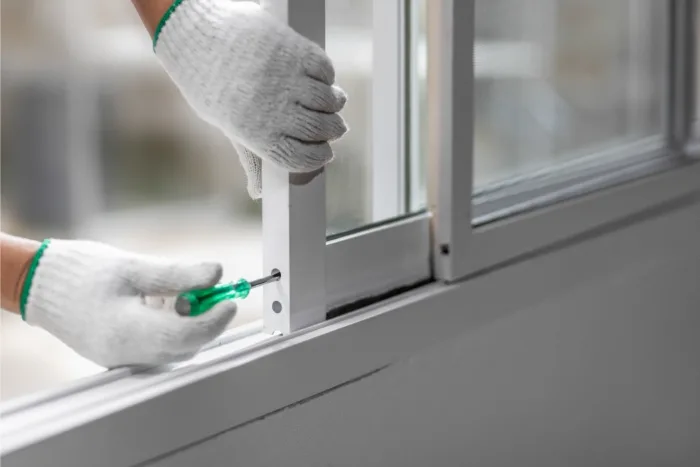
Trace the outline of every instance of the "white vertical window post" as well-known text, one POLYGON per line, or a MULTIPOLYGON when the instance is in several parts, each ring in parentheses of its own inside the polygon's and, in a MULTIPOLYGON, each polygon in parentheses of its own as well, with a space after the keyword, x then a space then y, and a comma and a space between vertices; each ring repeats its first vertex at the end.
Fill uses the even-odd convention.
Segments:
MULTIPOLYGON (((325 188, 326 178, 323 170, 310 174, 291 174, 269 163, 263 163, 263 265, 266 273, 276 270, 281 271, 281 281, 265 286, 263 315, 266 332, 286 334, 323 321, 326 317, 325 280, 325 249, 326 243, 325 188)), ((262 0, 261 5, 276 18, 288 24, 298 32, 323 47, 325 43, 325 0, 262 0)))
POLYGON ((434 262, 436 277, 446 281, 458 279, 466 271, 465 263, 469 258, 467 240, 472 231, 473 142, 474 24, 475 0, 429 0, 427 5, 428 59, 428 139, 430 159, 429 176, 430 207, 433 213, 434 262))
POLYGON ((693 135, 693 119, 696 112, 694 108, 694 99, 696 83, 695 57, 695 10, 697 6, 693 0, 673 0, 670 4, 670 33, 671 57, 669 93, 670 94, 669 111, 667 117, 669 125, 670 146, 679 155, 696 159, 700 156, 700 145, 697 141, 698 135, 693 135))

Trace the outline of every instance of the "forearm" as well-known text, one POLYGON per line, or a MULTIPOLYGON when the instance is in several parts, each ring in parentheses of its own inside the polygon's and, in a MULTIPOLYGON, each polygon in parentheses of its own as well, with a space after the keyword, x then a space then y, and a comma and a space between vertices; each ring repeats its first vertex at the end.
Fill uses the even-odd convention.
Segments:
POLYGON ((133 3, 151 37, 153 37, 160 21, 173 3, 174 0, 132 0, 133 3))
POLYGON ((4 309, 11 312, 19 313, 19 305, 21 293, 25 278, 33 258, 41 244, 34 241, 11 236, 0 232, 0 278, 1 300, 0 306, 4 309))

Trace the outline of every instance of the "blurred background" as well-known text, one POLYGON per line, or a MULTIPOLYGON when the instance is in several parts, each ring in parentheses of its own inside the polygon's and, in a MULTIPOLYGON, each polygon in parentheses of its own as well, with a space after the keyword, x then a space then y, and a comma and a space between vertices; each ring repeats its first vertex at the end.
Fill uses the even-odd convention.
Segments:
MULTIPOLYGON (((4 232, 35 238, 84 238, 106 242, 132 251, 186 258, 203 258, 223 261, 228 279, 257 277, 261 272, 260 206, 247 198, 244 177, 233 148, 225 138, 195 117, 155 59, 149 37, 129 0, 3 0, 1 5, 2 81, 2 189, 1 224, 4 232)), ((2 312, 2 399, 8 398, 100 371, 44 332, 25 325, 18 318, 2 312)), ((261 296, 257 293, 241 304, 234 326, 253 320, 260 316, 261 296)))
MULTIPOLYGON (((83 238, 106 242, 130 250, 175 257, 212 259, 223 262, 227 279, 254 278, 262 274, 261 205, 247 197, 243 170, 229 141, 194 115, 158 63, 149 38, 129 0, 2 0, 0 5, 2 58, 2 108, 1 225, 4 232, 35 238, 83 238)), ((328 174, 328 231, 337 233, 371 221, 371 209, 366 192, 371 148, 372 0, 331 1, 327 8, 328 48, 336 64, 338 81, 352 97, 344 114, 353 131, 335 147, 336 160, 328 174)), ((51 386, 102 370, 76 355, 43 331, 26 326, 16 317, 2 311, 2 399, 51 386)), ((262 295, 258 289, 240 304, 234 327, 261 318, 262 295)))
MULTIPOLYGON (((261 275, 261 206, 247 197, 243 172, 232 146, 220 133, 197 119, 159 66, 149 38, 128 0, 1 0, 1 106, 1 225, 4 232, 40 239, 51 236, 95 239, 135 251, 179 257, 213 259, 224 262, 227 279, 261 275)), ((611 148, 661 138, 666 87, 666 0, 478 0, 476 4, 474 150, 476 191, 611 148)), ((327 0, 327 49, 337 68, 337 81, 351 96, 344 113, 352 132, 335 145, 336 160, 328 169, 327 209, 328 233, 338 233, 374 222, 372 203, 383 195, 373 191, 373 140, 383 124, 372 117, 373 95, 375 33, 387 20, 376 16, 376 0, 327 0)), ((2 312, 2 399, 49 386, 102 370, 80 358, 46 334, 2 312)), ((409 72, 406 153, 406 210, 414 211, 425 207, 426 141, 426 8, 431 0, 407 0, 407 60, 409 72)), ((236 326, 256 319, 261 315, 262 299, 259 291, 241 304, 236 326)))
POLYGON ((475 38, 475 191, 489 185, 546 169, 552 171, 563 164, 601 152, 644 141, 654 141, 661 147, 666 92, 668 16, 668 2, 651 0, 536 0, 525 3, 518 0, 476 1, 475 38))

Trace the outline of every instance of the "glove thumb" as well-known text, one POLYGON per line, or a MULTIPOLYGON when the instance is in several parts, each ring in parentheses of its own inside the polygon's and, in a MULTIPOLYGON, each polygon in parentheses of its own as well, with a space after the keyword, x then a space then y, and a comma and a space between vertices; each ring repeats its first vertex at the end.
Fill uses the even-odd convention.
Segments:
POLYGON ((236 142, 232 142, 239 155, 239 158, 246 174, 247 180, 247 191, 252 199, 260 199, 262 196, 262 160, 251 151, 244 146, 236 142))

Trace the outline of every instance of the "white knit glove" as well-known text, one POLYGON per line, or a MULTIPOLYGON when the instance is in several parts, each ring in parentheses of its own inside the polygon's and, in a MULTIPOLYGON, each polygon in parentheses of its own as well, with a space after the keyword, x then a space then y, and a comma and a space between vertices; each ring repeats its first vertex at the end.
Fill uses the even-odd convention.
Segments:
POLYGON ((257 3, 228 0, 176 0, 161 22, 154 39, 156 53, 164 67, 198 115, 221 130, 234 142, 248 177, 248 190, 253 199, 261 196, 261 161, 257 156, 264 158, 291 172, 309 172, 320 168, 332 159, 333 154, 328 142, 340 138, 348 129, 338 113, 344 106, 347 98, 343 90, 334 85, 335 73, 331 61, 322 49, 267 13, 257 3))
POLYGON ((130 365, 141 366, 155 366, 188 359, 223 331, 236 313, 236 304, 230 301, 220 303, 208 312, 196 317, 182 317, 174 311, 174 298, 181 292, 213 286, 221 279, 222 267, 215 263, 186 264, 125 252, 106 245, 92 242, 52 240, 44 243, 35 257, 25 282, 20 306, 23 316, 28 323, 42 328, 61 340, 82 356, 104 367, 111 368, 130 365))

